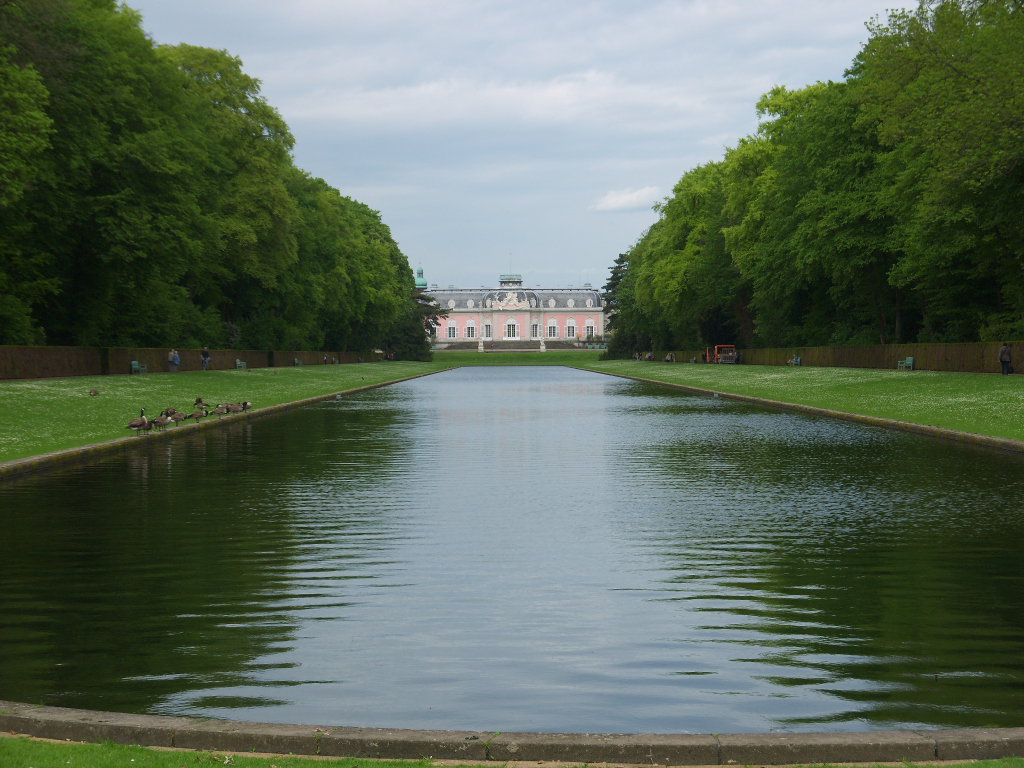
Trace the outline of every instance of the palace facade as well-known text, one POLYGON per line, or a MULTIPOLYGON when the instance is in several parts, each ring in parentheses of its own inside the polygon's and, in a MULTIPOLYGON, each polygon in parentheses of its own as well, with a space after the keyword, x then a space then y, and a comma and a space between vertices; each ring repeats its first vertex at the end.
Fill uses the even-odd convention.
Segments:
POLYGON ((515 346, 538 346, 542 351, 548 345, 565 346, 567 342, 577 343, 605 335, 604 303, 600 292, 586 284, 581 288, 524 288, 521 275, 500 275, 498 288, 454 288, 442 289, 432 285, 428 290, 420 268, 417 274, 417 284, 442 307, 449 309, 449 315, 436 330, 436 347, 441 348, 452 346, 469 347, 474 341, 480 351, 490 344, 518 342, 515 346))

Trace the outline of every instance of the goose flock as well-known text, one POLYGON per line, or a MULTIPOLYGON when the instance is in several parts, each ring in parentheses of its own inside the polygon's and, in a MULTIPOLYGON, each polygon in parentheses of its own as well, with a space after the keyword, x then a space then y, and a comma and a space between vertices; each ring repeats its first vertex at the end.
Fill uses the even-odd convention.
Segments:
POLYGON ((197 397, 192 407, 196 410, 188 414, 171 407, 165 408, 155 419, 147 419, 145 407, 141 408, 140 416, 128 422, 126 429, 136 432, 136 434, 149 432, 154 429, 161 429, 171 424, 178 425, 191 418, 196 422, 211 415, 221 417, 226 415, 240 413, 248 410, 253 406, 250 401, 235 403, 222 402, 218 404, 215 408, 204 402, 202 397, 197 397))

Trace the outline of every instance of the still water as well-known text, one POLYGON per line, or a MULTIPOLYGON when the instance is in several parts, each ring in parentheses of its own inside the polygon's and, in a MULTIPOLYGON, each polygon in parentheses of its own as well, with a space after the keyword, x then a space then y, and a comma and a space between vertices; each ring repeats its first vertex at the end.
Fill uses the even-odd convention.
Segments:
POLYGON ((774 730, 854 730, 901 726, 1017 726, 1024 715, 1024 460, 852 424, 777 412, 564 368, 479 368, 453 371, 127 453, 94 464, 0 486, 0 698, 111 710, 345 725, 539 731, 752 732, 774 730))

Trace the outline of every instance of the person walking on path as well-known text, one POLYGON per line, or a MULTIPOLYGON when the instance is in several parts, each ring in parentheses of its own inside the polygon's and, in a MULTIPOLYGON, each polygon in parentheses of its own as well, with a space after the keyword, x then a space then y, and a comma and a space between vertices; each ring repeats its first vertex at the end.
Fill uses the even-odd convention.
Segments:
POLYGON ((202 367, 204 371, 208 370, 210 358, 210 354, 207 347, 205 345, 201 352, 202 367))
POLYGON ((177 372, 179 370, 180 358, 177 350, 172 350, 172 357, 173 371, 177 372))
POLYGON ((1004 341, 1002 346, 999 351, 998 358, 1001 364, 1001 369, 1002 375, 1007 375, 1010 373, 1011 361, 1011 352, 1007 342, 1004 341))

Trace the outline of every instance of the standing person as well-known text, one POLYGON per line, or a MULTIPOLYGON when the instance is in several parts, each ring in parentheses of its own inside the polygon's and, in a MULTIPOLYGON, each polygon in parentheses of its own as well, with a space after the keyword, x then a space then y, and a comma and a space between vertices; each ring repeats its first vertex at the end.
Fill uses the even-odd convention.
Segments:
POLYGON ((177 350, 172 350, 173 358, 173 369, 176 373, 179 369, 180 359, 177 350))
POLYGON ((202 366, 203 370, 208 370, 209 363, 210 359, 210 354, 207 347, 205 345, 201 352, 202 366))
POLYGON ((1010 372, 1011 356, 1011 352, 1007 342, 1004 341, 999 351, 998 358, 1001 365, 1001 371, 1002 375, 1008 375, 1010 372))
POLYGON ((168 353, 167 357, 168 369, 169 372, 173 372, 174 356, 174 351, 172 348, 168 353))
POLYGON ((328 357, 326 353, 325 353, 323 357, 324 366, 328 364, 328 357))

